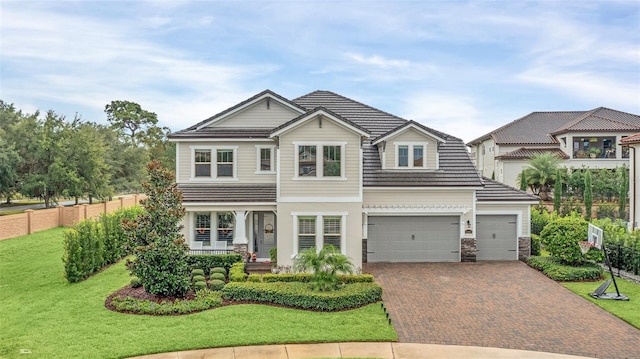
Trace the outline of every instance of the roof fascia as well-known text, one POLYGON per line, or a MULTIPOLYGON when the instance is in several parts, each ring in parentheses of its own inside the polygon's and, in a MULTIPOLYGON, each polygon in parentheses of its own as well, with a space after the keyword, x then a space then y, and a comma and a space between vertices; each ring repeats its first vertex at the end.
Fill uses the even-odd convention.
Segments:
POLYGON ((293 104, 283 100, 270 91, 266 91, 261 95, 257 96, 253 99, 239 106, 212 118, 210 120, 203 123, 196 128, 197 131, 205 127, 207 127, 214 123, 223 121, 223 120, 256 104, 264 99, 268 98, 276 101, 282 105, 291 109, 301 114, 305 112, 293 104))
POLYGON ((392 130, 387 134, 375 140, 372 144, 376 145, 384 141, 386 141, 390 138, 397 136, 403 133, 412 128, 417 130, 425 135, 434 139, 439 142, 445 143, 447 141, 439 137, 419 126, 415 123, 410 121, 400 126, 396 129, 392 130))
POLYGON ((328 112, 323 109, 317 109, 299 118, 293 122, 286 126, 277 130, 270 134, 270 138, 276 137, 281 135, 305 123, 310 120, 317 118, 317 116, 323 116, 328 118, 336 122, 350 130, 357 133, 361 136, 368 138, 370 134, 357 128, 346 122, 340 118, 328 112))

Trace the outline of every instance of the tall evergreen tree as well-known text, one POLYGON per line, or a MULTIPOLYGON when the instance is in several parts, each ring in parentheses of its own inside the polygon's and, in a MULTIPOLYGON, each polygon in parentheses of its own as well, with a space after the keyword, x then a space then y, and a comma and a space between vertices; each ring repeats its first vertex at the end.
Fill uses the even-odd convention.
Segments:
POLYGON ((625 165, 618 168, 619 186, 619 219, 626 219, 626 205, 629 188, 629 178, 628 169, 625 165))
POLYGON ((562 193, 562 173, 561 169, 558 168, 556 172, 555 181, 554 185, 553 200, 554 210, 559 213, 561 203, 562 193))
POLYGON ((591 171, 587 170, 584 177, 584 193, 583 197, 585 208, 585 219, 589 221, 591 220, 592 216, 593 195, 592 192, 592 178, 591 171))

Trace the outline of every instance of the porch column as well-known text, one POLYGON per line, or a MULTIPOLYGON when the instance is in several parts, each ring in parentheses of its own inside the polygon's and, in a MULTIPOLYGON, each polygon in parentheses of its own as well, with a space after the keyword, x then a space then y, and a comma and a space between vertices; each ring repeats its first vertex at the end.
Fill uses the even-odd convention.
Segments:
POLYGON ((235 236, 233 242, 234 245, 239 244, 244 244, 244 245, 248 244, 248 239, 246 233, 246 218, 249 212, 245 211, 234 211, 235 217, 235 236))

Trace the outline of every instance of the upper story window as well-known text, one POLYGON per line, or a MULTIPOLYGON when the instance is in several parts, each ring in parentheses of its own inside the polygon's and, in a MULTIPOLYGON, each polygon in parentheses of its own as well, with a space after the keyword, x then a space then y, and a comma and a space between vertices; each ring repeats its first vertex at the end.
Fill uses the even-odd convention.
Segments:
POLYGON ((262 145, 258 145, 256 148, 256 157, 257 161, 256 166, 256 174, 275 174, 275 163, 274 159, 275 155, 275 146, 269 145, 268 146, 262 145))
POLYGON ((396 143, 396 168, 427 168, 425 157, 427 144, 425 143, 396 143))
POLYGON ((217 163, 216 161, 217 169, 217 177, 234 177, 233 170, 233 163, 234 161, 233 150, 226 149, 222 150, 218 149, 217 152, 217 163))
POLYGON ((192 168, 192 179, 197 180, 205 180, 209 179, 224 180, 237 180, 237 164, 235 160, 237 156, 237 146, 191 146, 193 159, 192 168))
POLYGON ((195 177, 211 177, 211 150, 196 150, 194 155, 195 159, 195 177))
POLYGON ((302 179, 345 179, 345 165, 343 157, 344 153, 345 143, 324 143, 320 144, 304 143, 293 143, 296 147, 296 162, 295 166, 296 170, 296 174, 293 178, 302 179))
POLYGON ((573 158, 578 159, 617 159, 616 142, 616 137, 601 137, 595 136, 593 137, 573 137, 573 158))

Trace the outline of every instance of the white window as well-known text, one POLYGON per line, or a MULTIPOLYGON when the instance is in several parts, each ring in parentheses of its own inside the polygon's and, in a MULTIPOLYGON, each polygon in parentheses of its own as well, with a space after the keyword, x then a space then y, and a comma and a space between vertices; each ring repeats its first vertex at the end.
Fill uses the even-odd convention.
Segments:
POLYGON ((341 217, 335 216, 323 217, 323 239, 324 245, 332 245, 340 250, 341 245, 342 229, 342 222, 341 217))
POLYGON ((195 177, 211 177, 211 150, 203 149, 196 149, 194 154, 195 160, 195 177))
POLYGON ((427 165, 425 157, 426 155, 427 143, 401 143, 395 143, 396 153, 396 163, 395 167, 404 169, 407 168, 427 168, 427 165))
POLYGON ((339 249, 344 255, 345 251, 345 233, 346 213, 338 213, 332 212, 330 213, 296 213, 292 214, 294 218, 294 233, 296 233, 294 240, 294 249, 297 253, 313 247, 319 249, 326 245, 331 245, 339 249))
POLYGON ((294 179, 332 179, 345 180, 345 165, 344 156, 346 143, 300 143, 294 143, 296 156, 295 159, 295 174, 294 179))
POLYGON ((200 181, 205 180, 219 180, 224 181, 233 180, 237 180, 237 150, 238 146, 191 146, 192 158, 193 158, 192 167, 192 180, 200 181))
POLYGON ((298 217, 298 252, 306 250, 316 246, 316 217, 298 217))
POLYGON ((231 212, 218 212, 217 215, 217 241, 226 241, 228 245, 232 244, 233 240, 234 217, 231 212))
POLYGON ((204 245, 210 245, 211 237, 211 213, 195 213, 195 221, 194 225, 195 235, 195 241, 202 241, 204 245))
POLYGON ((275 146, 256 146, 256 159, 257 157, 256 172, 258 174, 271 174, 275 173, 275 163, 274 159, 275 151, 275 146))
POLYGON ((199 212, 194 214, 194 237, 195 241, 202 241, 204 246, 210 246, 213 241, 225 241, 228 245, 232 245, 233 239, 234 215, 230 212, 199 212))

